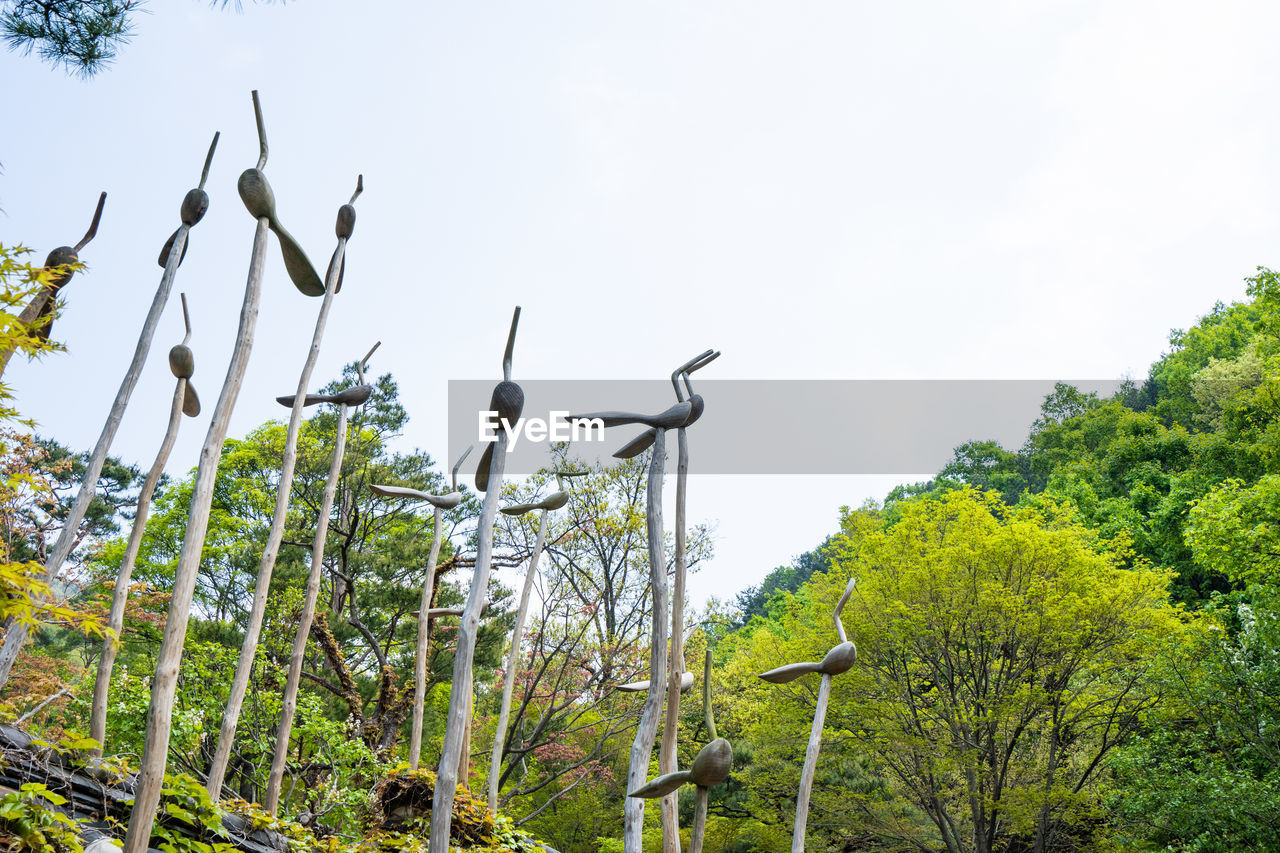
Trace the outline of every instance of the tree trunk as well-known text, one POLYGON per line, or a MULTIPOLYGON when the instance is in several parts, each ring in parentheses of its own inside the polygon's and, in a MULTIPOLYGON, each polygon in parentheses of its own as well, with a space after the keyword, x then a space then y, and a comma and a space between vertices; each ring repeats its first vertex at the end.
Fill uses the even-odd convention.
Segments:
MULTIPOLYGON (((182 225, 178 231, 136 345, 133 357, 114 399, 106 421, 89 460, 78 492, 61 532, 45 565, 43 579, 48 585, 53 582, 76 544, 80 526, 95 495, 97 483, 113 440, 145 363, 161 315, 166 304, 186 242, 189 226, 182 225)), ((0 650, 0 689, 6 684, 13 665, 28 635, 28 626, 18 622, 10 629, 0 650)))
MULTIPOLYGON (((135 789, 135 801, 122 853, 146 853, 158 806, 169 741, 175 690, 195 582, 207 529, 215 482, 221 451, 252 348, 258 312, 268 233, 268 218, 258 219, 245 295, 234 349, 220 396, 212 416, 199 461, 185 536, 175 572, 175 580, 153 680, 151 701, 147 715, 147 732, 135 789)), ((178 253, 182 241, 176 239, 174 251, 178 253)))
POLYGON ((175 441, 183 414, 182 409, 188 381, 181 377, 177 382, 167 426, 159 451, 139 494, 133 525, 115 585, 108 623, 109 635, 104 639, 96 676, 91 711, 90 737, 99 742, 91 754, 101 757, 104 752, 108 697, 114 662, 119 648, 132 571, 139 551, 153 495, 175 441))
POLYGON ((300 376, 288 427, 272 523, 258 570, 251 609, 233 683, 221 723, 218 743, 209 772, 208 791, 216 802, 219 798, 231 752, 242 704, 247 691, 266 607, 271 577, 283 536, 296 463, 298 437, 301 425, 303 407, 312 371, 317 360, 345 249, 346 238, 339 238, 337 252, 331 264, 309 351, 300 376))
POLYGON ((478 542, 474 577, 460 625, 455 656, 445 734, 434 793, 430 827, 429 850, 443 852, 449 849, 452 811, 458 780, 458 769, 465 738, 464 731, 470 727, 468 708, 471 691, 473 657, 481 613, 487 594, 487 584, 491 568, 494 523, 501 491, 507 447, 507 432, 499 429, 490 466, 489 476, 478 529, 478 542))
MULTIPOLYGON (((650 687, 630 754, 627 782, 628 792, 637 790, 645 783, 659 720, 662 712, 664 692, 660 687, 666 680, 667 638, 667 616, 666 571, 662 519, 662 488, 665 457, 665 430, 658 429, 652 449, 647 488, 646 516, 653 602, 653 630, 650 659, 650 687)), ((642 853, 642 835, 645 800, 627 797, 624 808, 624 853, 642 853)))
POLYGON ((544 547, 547 524, 548 511, 542 508, 536 540, 524 583, 511 642, 511 647, 508 657, 501 704, 490 765, 488 784, 488 803, 490 810, 497 811, 501 763, 506 742, 506 731, 508 724, 516 671, 521 658, 520 649, 529 602, 540 556, 544 547))
POLYGON ((292 724, 296 711, 297 698, 308 637, 315 612, 324 560, 324 553, 332 508, 345 451, 349 406, 340 405, 335 445, 318 515, 311 556, 311 562, 303 609, 296 634, 290 660, 280 720, 277 730, 275 748, 267 785, 265 808, 273 817, 277 813, 292 724))
POLYGON ((433 599, 436 568, 442 541, 442 513, 440 508, 433 507, 433 541, 424 581, 418 616, 416 655, 415 659, 413 712, 409 756, 409 770, 417 770, 419 766, 426 686, 426 673, 430 636, 430 618, 428 614, 433 599))

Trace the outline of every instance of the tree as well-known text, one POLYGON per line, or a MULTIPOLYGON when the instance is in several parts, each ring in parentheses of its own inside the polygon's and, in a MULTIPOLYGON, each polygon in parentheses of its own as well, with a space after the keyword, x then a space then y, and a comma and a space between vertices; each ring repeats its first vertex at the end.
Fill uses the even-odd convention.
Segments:
POLYGON ((1223 597, 1208 606, 1176 654, 1163 659, 1154 671, 1164 700, 1145 721, 1142 737, 1118 752, 1109 763, 1117 781, 1111 801, 1118 836, 1124 840, 1144 839, 1162 849, 1179 853, 1212 853, 1217 850, 1280 850, 1280 642, 1280 594, 1275 586, 1255 585, 1242 595, 1223 597))
MULTIPOLYGON (((10 48, 27 54, 34 52, 43 60, 56 67, 61 66, 70 73, 88 77, 105 68, 115 58, 119 48, 128 43, 133 31, 132 20, 143 8, 142 0, 0 0, 0 32, 10 48)), ((226 6, 230 0, 215 0, 217 5, 226 6)), ((236 0, 237 10, 242 4, 236 0)))
MULTIPOLYGON (((984 853, 1013 847, 1034 851, 1073 850, 1088 842, 1103 789, 1103 760, 1136 729, 1142 714, 1156 701, 1146 682, 1151 660, 1181 625, 1167 597, 1168 573, 1143 566, 1126 570, 1070 512, 1049 501, 1009 509, 994 495, 961 490, 904 504, 897 524, 887 525, 866 512, 849 514, 839 566, 789 601, 777 621, 760 625, 746 640, 742 662, 733 664, 738 683, 775 660, 817 660, 833 643, 828 613, 852 573, 860 582, 844 618, 861 658, 853 671, 836 679, 827 727, 837 732, 824 775, 840 787, 826 792, 820 771, 818 804, 824 796, 875 834, 926 849, 984 853)), ((773 731, 797 742, 812 688, 799 681, 792 691, 744 687, 750 701, 738 717, 757 749, 773 731)))

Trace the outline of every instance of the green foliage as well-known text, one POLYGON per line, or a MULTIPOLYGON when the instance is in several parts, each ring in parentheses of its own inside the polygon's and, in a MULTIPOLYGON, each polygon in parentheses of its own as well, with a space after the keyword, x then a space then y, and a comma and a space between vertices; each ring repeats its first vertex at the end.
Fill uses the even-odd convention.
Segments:
POLYGON ((1167 602, 1168 573, 1144 567, 1126 570, 1070 512, 1050 502, 1008 509, 996 495, 962 490, 905 503, 895 524, 885 525, 871 513, 850 514, 838 568, 809 584, 769 621, 758 621, 731 643, 725 678, 745 701, 730 718, 754 749, 747 810, 760 816, 760 842, 769 837, 768 822, 786 820, 785 809, 766 811, 795 784, 794 768, 803 751, 813 687, 804 680, 782 687, 754 681, 753 674, 788 660, 819 660, 834 642, 829 613, 851 573, 860 581, 843 619, 860 652, 860 666, 835 680, 812 811, 843 825, 908 844, 984 851, 1037 841, 1061 850, 1068 839, 1088 838, 1101 803, 1100 761, 1132 730, 1155 698, 1143 685, 1147 666, 1182 624, 1167 602))
MULTIPOLYGON (((21 259, 32 251, 24 246, 6 246, 0 242, 0 352, 36 358, 65 349, 62 345, 49 339, 42 332, 52 318, 51 314, 30 325, 19 322, 19 315, 27 303, 58 276, 79 268, 79 264, 47 269, 36 267, 21 259)), ((12 404, 12 392, 9 386, 0 381, 0 422, 18 419, 18 413, 12 404)), ((0 28, 4 18, 0 15, 0 28)))
POLYGON ((21 785, 20 790, 0 797, 0 843, 4 843, 7 835, 6 851, 32 851, 36 853, 83 853, 77 828, 78 822, 57 809, 68 802, 66 798, 50 790, 42 783, 29 782, 21 785))
POLYGON ((1280 849, 1280 830, 1275 819, 1280 810, 1280 594, 1275 587, 1257 586, 1246 595, 1213 602, 1195 631, 1188 633, 1178 655, 1164 659, 1154 672, 1164 700, 1148 714, 1144 736, 1118 753, 1109 764, 1117 779, 1111 803, 1116 815, 1117 836, 1137 848, 1145 841, 1176 853, 1215 853, 1219 851, 1280 849))

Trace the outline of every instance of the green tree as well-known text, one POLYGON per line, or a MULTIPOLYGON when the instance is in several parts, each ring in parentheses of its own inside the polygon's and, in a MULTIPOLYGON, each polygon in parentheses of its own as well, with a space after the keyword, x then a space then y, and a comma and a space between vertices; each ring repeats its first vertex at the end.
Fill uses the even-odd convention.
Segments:
MULTIPOLYGON (((132 34, 134 17, 144 9, 143 0, 0 0, 0 33, 10 49, 27 54, 34 52, 45 62, 82 76, 91 76, 110 64, 120 48, 128 43, 132 34)), ((215 5, 227 6, 230 0, 214 0, 215 5)), ((238 10, 242 2, 236 0, 235 5, 238 10)))
POLYGON ((799 755, 813 685, 782 688, 750 682, 750 675, 784 660, 818 660, 835 641, 829 613, 851 573, 860 581, 843 619, 861 654, 858 667, 836 679, 827 726, 838 734, 824 748, 813 809, 887 840, 954 853, 1008 849, 1073 850, 1088 844, 1105 789, 1101 762, 1136 729, 1140 716, 1156 699, 1145 683, 1150 662, 1181 623, 1166 594, 1170 574, 1144 566, 1127 569, 1067 510, 1048 500, 1009 509, 996 494, 961 490, 905 503, 891 526, 867 511, 849 514, 839 567, 818 579, 742 640, 742 656, 730 666, 748 701, 736 716, 757 752, 772 738, 784 738, 799 755))

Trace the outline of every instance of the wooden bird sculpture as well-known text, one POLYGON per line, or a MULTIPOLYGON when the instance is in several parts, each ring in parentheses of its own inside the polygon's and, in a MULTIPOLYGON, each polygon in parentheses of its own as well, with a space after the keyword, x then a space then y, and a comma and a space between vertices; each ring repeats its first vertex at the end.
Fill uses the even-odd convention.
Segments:
POLYGON ((696 799, 694 823, 692 827, 690 853, 701 853, 705 831, 708 789, 726 780, 732 768, 733 752, 729 741, 717 735, 711 701, 710 682, 712 655, 709 649, 705 653, 703 691, 704 705, 704 717, 710 742, 701 749, 688 770, 668 773, 659 776, 626 796, 633 798, 655 799, 674 792, 683 785, 691 783, 696 786, 696 799))
POLYGON ((443 535, 442 512, 458 506, 462 497, 457 484, 458 469, 473 449, 469 446, 461 455, 452 469, 452 491, 437 495, 406 487, 371 484, 369 488, 376 496, 426 501, 433 507, 433 540, 424 580, 420 601, 414 675, 414 701, 408 761, 410 769, 416 770, 419 764, 423 722, 427 659, 429 648, 429 619, 439 613, 433 613, 431 608, 437 564, 443 535))
MULTIPOLYGON (((708 350, 678 368, 672 375, 671 380, 676 393, 678 402, 669 412, 686 403, 689 407, 689 416, 677 428, 684 429, 696 422, 702 415, 705 409, 705 401, 701 396, 693 392, 689 378, 689 374, 709 364, 721 355, 719 351, 708 350), (684 381, 685 391, 680 388, 680 381, 684 381), (688 395, 686 399, 685 390, 688 395)), ((614 453, 614 458, 625 459, 637 456, 652 445, 656 437, 657 427, 651 427, 614 453)))
MULTIPOLYGON (((24 308, 18 317, 19 328, 30 329, 40 340, 47 340, 52 326, 52 315, 58 293, 73 277, 75 270, 64 270, 53 275, 24 308)), ((52 250, 47 256, 44 268, 49 270, 78 262, 78 252, 95 237, 107 194, 102 191, 90 227, 83 237, 74 247, 64 246, 52 250)), ((0 375, 2 375, 14 349, 0 350, 0 375)))
MULTIPOLYGON (((505 467, 508 438, 506 430, 500 430, 495 440, 485 450, 475 480, 477 488, 485 492, 478 524, 475 572, 458 632, 444 736, 433 795, 429 835, 429 849, 443 853, 449 848, 453 809, 460 773, 460 765, 467 757, 472 721, 470 712, 473 683, 473 658, 477 642, 480 616, 492 567, 493 530, 505 467)), ((503 379, 494 389, 490 407, 514 423, 523 407, 523 391, 512 379, 512 359, 520 312, 518 305, 514 310, 503 360, 503 379)))
POLYGON ((856 578, 851 578, 833 610, 833 621, 840 643, 830 649, 821 661, 790 664, 779 667, 759 675, 761 679, 773 683, 787 683, 809 673, 821 673, 821 681, 797 799, 796 815, 791 848, 792 853, 803 853, 809 803, 833 677, 850 670, 858 658, 855 644, 849 641, 839 616, 856 586, 856 578))
MULTIPOLYGON (((301 246, 282 225, 277 214, 275 197, 264 171, 266 154, 264 145, 263 153, 257 166, 244 171, 238 179, 237 189, 246 208, 255 219, 265 219, 267 226, 278 238, 286 270, 293 284, 306 296, 324 296, 326 288, 301 246)), ((351 209, 344 235, 344 214, 339 214, 338 237, 342 238, 349 237, 354 223, 354 208, 348 205, 351 209)), ((260 137, 265 139, 265 132, 260 128, 260 137)))

